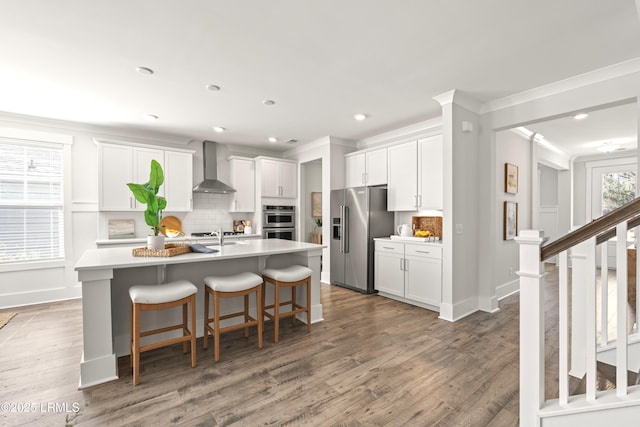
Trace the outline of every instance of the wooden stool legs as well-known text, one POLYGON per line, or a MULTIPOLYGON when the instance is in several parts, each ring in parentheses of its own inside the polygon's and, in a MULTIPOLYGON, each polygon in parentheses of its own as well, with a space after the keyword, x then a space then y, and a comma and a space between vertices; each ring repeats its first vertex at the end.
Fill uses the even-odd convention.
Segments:
POLYGON ((260 284, 249 289, 231 292, 226 292, 213 290, 209 286, 205 286, 204 301, 204 337, 203 348, 208 349, 208 338, 210 333, 213 337, 214 343, 214 361, 219 361, 220 355, 220 334, 239 329, 244 329, 244 336, 249 337, 249 326, 257 326, 258 338, 258 348, 263 348, 263 318, 260 314, 262 313, 262 282, 260 284), (238 297, 243 295, 244 303, 243 311, 225 315, 220 315, 220 299, 238 297), (253 293, 256 295, 257 318, 251 317, 249 313, 249 295, 253 293), (220 321, 234 317, 242 317, 244 322, 239 324, 223 327, 220 326, 220 321), (213 296, 213 316, 210 318, 209 309, 209 295, 213 296), (210 326, 213 321, 213 327, 210 326))
POLYGON ((196 343, 195 320, 195 307, 196 295, 194 294, 179 300, 170 302, 155 304, 131 303, 131 352, 130 363, 133 370, 133 385, 139 384, 140 354, 143 352, 170 345, 183 342, 183 352, 186 354, 189 350, 189 342, 191 353, 191 366, 196 368, 196 343), (140 317, 141 311, 148 311, 165 309, 179 306, 182 305, 182 324, 170 326, 148 331, 140 331, 140 317), (144 346, 140 345, 141 337, 148 336, 177 329, 182 329, 182 337, 174 338, 151 344, 144 346), (188 306, 190 306, 191 312, 191 329, 189 329, 188 320, 188 306))
POLYGON ((263 275, 264 287, 262 294, 263 315, 274 321, 274 342, 277 343, 279 339, 279 334, 280 318, 284 317, 291 316, 292 325, 295 325, 296 318, 296 314, 306 312, 307 328, 307 332, 311 332, 311 317, 310 313, 311 301, 311 277, 307 277, 301 280, 290 282, 279 281, 263 275), (297 297, 296 288, 301 285, 306 285, 306 307, 302 306, 297 303, 297 297), (274 287, 274 302, 270 305, 266 305, 266 283, 271 283, 274 287), (291 299, 287 301, 280 301, 280 290, 283 286, 291 288, 291 299), (281 312, 280 306, 291 305, 291 310, 286 312, 281 312), (273 314, 269 313, 267 309, 273 309, 273 314))

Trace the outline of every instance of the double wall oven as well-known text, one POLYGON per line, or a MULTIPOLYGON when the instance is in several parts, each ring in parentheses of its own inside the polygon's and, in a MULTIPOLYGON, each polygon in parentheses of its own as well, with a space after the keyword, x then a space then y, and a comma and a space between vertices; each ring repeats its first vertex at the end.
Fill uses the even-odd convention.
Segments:
POLYGON ((276 238, 288 240, 295 240, 295 206, 269 205, 263 205, 263 221, 262 230, 263 238, 268 239, 276 238))

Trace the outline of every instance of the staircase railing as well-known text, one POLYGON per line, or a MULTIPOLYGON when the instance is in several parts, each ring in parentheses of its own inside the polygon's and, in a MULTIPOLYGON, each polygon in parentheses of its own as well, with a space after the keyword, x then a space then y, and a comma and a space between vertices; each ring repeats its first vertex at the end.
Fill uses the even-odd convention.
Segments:
MULTIPOLYGON (((627 268, 627 230, 640 225, 640 197, 546 245, 542 232, 524 229, 516 239, 520 245, 520 376, 520 426, 561 425, 569 421, 569 417, 589 414, 590 420, 596 421, 595 412, 623 414, 628 407, 640 412, 640 387, 627 385, 627 372, 630 367, 629 336, 627 332, 628 311, 627 268), (545 396, 545 328, 544 261, 558 255, 559 280, 558 309, 558 398, 547 400, 545 396), (616 236, 616 293, 615 316, 616 333, 615 340, 609 340, 609 301, 608 242, 616 236), (615 391, 597 391, 597 362, 604 359, 616 367, 615 391), (569 375, 579 378, 585 377, 585 394, 571 394, 569 387, 569 375), (601 249, 600 318, 598 323, 596 250, 601 249)), ((640 352, 631 353, 631 366, 640 370, 640 352)), ((640 314, 640 303, 636 297, 636 332, 640 314)), ((637 280, 634 287, 638 291, 637 280)))

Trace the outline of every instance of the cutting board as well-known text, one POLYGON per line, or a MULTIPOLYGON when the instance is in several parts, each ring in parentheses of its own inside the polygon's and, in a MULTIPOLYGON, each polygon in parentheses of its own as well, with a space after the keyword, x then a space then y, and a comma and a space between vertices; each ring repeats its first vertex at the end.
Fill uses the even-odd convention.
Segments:
POLYGON ((180 219, 174 216, 167 216, 162 218, 159 224, 160 225, 162 234, 165 234, 165 229, 173 229, 177 230, 181 232, 182 230, 182 225, 180 219))

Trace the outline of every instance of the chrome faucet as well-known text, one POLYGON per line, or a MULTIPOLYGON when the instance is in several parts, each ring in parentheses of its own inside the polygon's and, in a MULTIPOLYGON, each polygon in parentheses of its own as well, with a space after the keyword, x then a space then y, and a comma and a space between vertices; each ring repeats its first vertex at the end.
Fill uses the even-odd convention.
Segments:
POLYGON ((222 246, 224 245, 224 235, 222 231, 221 227, 217 227, 217 230, 212 232, 213 235, 218 237, 219 241, 219 245, 222 246))

